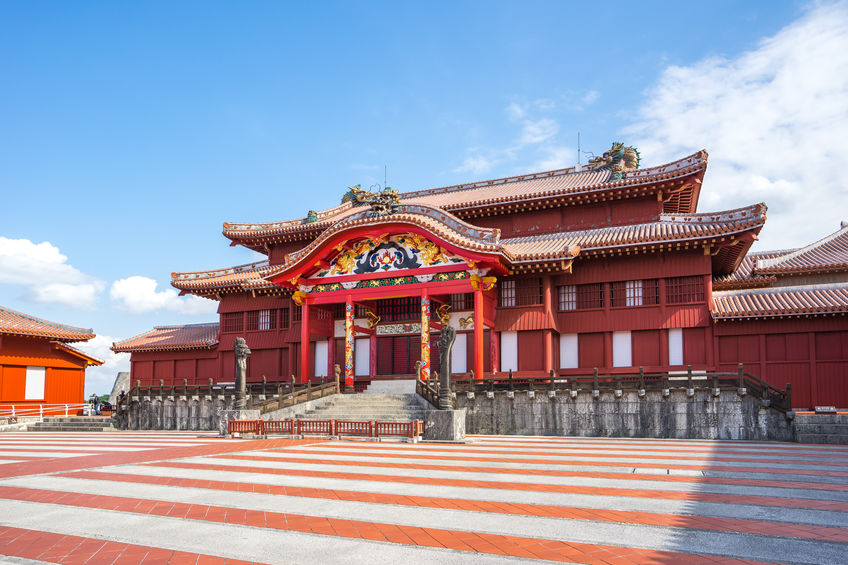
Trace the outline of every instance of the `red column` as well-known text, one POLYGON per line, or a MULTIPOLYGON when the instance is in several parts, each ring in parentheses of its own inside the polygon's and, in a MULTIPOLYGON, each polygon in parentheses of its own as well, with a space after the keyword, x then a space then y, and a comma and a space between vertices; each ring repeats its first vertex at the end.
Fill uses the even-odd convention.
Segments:
POLYGON ((377 368, 377 337, 375 332, 369 336, 369 375, 372 377, 376 376, 377 368))
POLYGON ((474 293, 474 371, 476 379, 482 379, 484 371, 484 322, 483 293, 482 288, 478 288, 474 293))
POLYGON ((301 315, 301 336, 300 359, 300 364, 301 382, 306 383, 309 379, 310 372, 309 369, 309 358, 310 336, 309 325, 310 315, 308 302, 303 301, 301 315))
POLYGON ((354 386, 354 311, 355 309, 351 295, 347 295, 345 306, 345 365, 344 369, 345 385, 346 392, 353 392, 354 386))
POLYGON ((499 361, 498 359, 499 355, 499 342, 498 335, 494 328, 490 328, 490 364, 492 375, 498 371, 499 361))
MULTIPOLYGON (((549 374, 553 367, 553 357, 552 330, 546 329, 543 333, 543 367, 545 374, 549 374)), ((552 305, 552 288, 550 275, 542 278, 543 288, 543 305, 547 318, 553 320, 552 305)))

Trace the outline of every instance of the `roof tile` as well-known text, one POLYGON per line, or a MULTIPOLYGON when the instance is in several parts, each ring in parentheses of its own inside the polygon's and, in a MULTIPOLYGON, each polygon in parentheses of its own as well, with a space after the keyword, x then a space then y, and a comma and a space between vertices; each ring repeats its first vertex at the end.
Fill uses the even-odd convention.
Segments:
POLYGON ((175 350, 196 349, 209 349, 217 345, 219 333, 219 323, 212 323, 185 325, 157 326, 152 330, 113 344, 111 348, 114 352, 129 352, 175 350))
POLYGON ((36 337, 43 337, 66 342, 85 341, 95 337, 93 330, 52 322, 0 306, 0 334, 18 335, 36 337))

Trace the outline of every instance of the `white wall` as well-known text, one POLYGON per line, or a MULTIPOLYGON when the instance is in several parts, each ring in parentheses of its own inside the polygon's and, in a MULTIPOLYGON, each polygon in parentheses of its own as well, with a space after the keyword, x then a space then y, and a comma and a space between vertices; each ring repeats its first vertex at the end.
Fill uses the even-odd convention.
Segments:
POLYGON ((518 361, 517 332, 500 332, 500 359, 501 371, 509 371, 510 369, 517 372, 518 361))
POLYGON ((368 376, 370 372, 370 343, 368 338, 360 338, 354 340, 354 374, 358 376, 368 376))
POLYGON ((632 340, 630 331, 621 331, 617 332, 613 332, 613 367, 628 367, 632 366, 632 340))
MULTIPOLYGON (((467 372, 467 334, 457 334, 456 339, 452 348, 452 373, 463 373, 467 372)), ((434 352, 438 355, 438 349, 434 348, 434 352)))
POLYGON ((314 376, 327 376, 328 358, 328 341, 317 341, 315 347, 314 370, 314 376))
POLYGON ((26 369, 25 394, 25 400, 45 400, 45 367, 36 367, 28 366, 26 369))
POLYGON ((669 365, 674 366, 679 366, 684 364, 683 357, 683 337, 682 328, 668 329, 669 347, 669 365))
POLYGON ((578 334, 560 334, 560 368, 567 369, 578 368, 578 334))

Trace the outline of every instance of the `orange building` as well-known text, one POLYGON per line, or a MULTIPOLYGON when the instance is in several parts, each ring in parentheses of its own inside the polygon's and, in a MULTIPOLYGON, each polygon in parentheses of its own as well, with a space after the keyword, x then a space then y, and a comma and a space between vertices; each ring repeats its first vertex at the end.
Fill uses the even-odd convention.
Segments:
POLYGON ((72 342, 86 341, 96 336, 92 330, 52 322, 0 306, 0 409, 5 415, 14 405, 18 414, 37 414, 40 405, 44 405, 44 413, 55 414, 65 413, 65 405, 78 405, 84 403, 85 369, 90 365, 102 365, 103 361, 96 359, 69 345, 72 342))

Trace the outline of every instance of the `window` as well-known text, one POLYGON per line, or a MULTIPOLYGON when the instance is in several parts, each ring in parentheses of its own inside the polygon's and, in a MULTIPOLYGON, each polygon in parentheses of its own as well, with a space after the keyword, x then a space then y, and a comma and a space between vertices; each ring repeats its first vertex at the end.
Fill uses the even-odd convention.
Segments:
POLYGON ((616 307, 628 306, 629 307, 658 304, 658 279, 649 279, 647 280, 617 281, 611 284, 612 295, 611 306, 616 307))
POLYGON ((577 303, 577 310, 604 308, 604 290, 603 283, 582 284, 576 287, 577 303))
POLYGON ((364 306, 358 304, 354 304, 354 312, 355 318, 366 318, 369 310, 364 306))
POLYGON ((272 316, 272 310, 248 311, 247 313, 246 320, 246 329, 249 331, 276 329, 276 317, 272 316))
POLYGON ((227 313, 222 314, 222 333, 234 333, 243 331, 243 313, 239 312, 227 313))
POLYGON ((419 320, 421 316, 421 301, 420 297, 404 297, 381 300, 376 303, 376 312, 382 322, 393 322, 419 320))
POLYGON ((632 340, 630 331, 618 331, 613 333, 613 367, 628 367, 632 366, 632 340))
POLYGON ((24 400, 45 400, 45 367, 36 367, 28 366, 26 370, 25 395, 24 400))
POLYGON ((501 282, 499 295, 500 301, 500 306, 507 307, 516 306, 515 293, 516 280, 506 280, 501 282))
POLYGON ((513 331, 504 331, 500 333, 500 346, 501 344, 500 357, 501 371, 518 370, 518 345, 517 332, 513 331))
POLYGON ((279 309, 280 321, 280 329, 288 329, 290 326, 290 318, 289 320, 290 313, 290 309, 288 307, 279 309))
POLYGON ((704 279, 700 276, 685 276, 665 279, 666 304, 679 304, 704 301, 704 279))
POLYGON ((502 282, 500 289, 500 306, 504 307, 515 306, 525 306, 538 305, 542 303, 542 279, 539 277, 531 277, 531 278, 508 280, 502 282))
POLYGON ((301 321, 302 317, 302 307, 298 305, 294 305, 294 308, 292 314, 292 321, 297 322, 301 321))
POLYGON ((346 303, 333 304, 333 316, 334 320, 345 320, 345 311, 346 303))
POLYGON ((567 285, 558 287, 558 307, 559 311, 577 310, 577 287, 574 285, 567 285))
MULTIPOLYGON (((473 295, 470 293, 462 293, 458 294, 451 294, 450 298, 451 310, 455 312, 473 310, 473 295)), ((464 372, 462 371, 454 371, 457 372, 464 372)))

